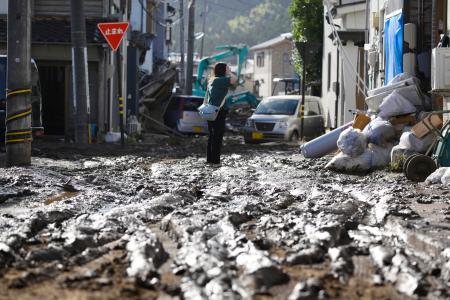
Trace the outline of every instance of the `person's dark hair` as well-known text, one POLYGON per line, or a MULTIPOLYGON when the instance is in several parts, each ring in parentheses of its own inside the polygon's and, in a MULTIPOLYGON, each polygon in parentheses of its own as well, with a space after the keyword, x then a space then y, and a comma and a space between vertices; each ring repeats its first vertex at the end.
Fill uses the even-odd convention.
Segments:
POLYGON ((227 68, 227 64, 222 62, 218 62, 220 63, 216 63, 214 67, 214 76, 217 77, 221 77, 226 75, 227 68))

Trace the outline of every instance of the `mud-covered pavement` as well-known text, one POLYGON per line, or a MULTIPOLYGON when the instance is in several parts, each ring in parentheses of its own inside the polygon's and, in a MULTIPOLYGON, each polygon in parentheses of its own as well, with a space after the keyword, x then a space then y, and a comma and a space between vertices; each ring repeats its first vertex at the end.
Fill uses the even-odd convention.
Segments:
POLYGON ((204 139, 188 140, 176 143, 164 141, 159 145, 144 146, 123 152, 119 149, 110 150, 113 155, 104 155, 108 150, 81 150, 39 147, 34 151, 33 167, 0 169, 0 299, 150 299, 154 298, 217 299, 449 299, 450 292, 450 190, 441 186, 430 187, 409 182, 400 174, 378 171, 366 176, 342 175, 323 170, 327 160, 305 160, 292 145, 246 146, 238 138, 229 138, 226 143, 221 167, 206 166, 203 154, 204 139))

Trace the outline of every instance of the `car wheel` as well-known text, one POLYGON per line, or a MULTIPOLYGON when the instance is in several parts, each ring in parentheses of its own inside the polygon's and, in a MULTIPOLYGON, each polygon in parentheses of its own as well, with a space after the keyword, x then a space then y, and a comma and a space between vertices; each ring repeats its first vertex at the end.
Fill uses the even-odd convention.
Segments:
POLYGON ((297 131, 293 131, 290 137, 289 141, 293 143, 298 143, 299 141, 299 135, 297 131))

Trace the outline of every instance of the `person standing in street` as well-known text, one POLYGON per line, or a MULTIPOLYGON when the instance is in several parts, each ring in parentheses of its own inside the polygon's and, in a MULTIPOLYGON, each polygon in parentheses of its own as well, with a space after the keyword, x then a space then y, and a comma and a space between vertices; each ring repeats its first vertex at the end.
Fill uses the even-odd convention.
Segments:
MULTIPOLYGON (((207 93, 209 93, 209 99, 208 103, 215 106, 220 107, 224 99, 228 93, 229 88, 237 85, 238 79, 235 75, 231 73, 230 69, 225 63, 219 62, 214 67, 214 76, 210 81, 207 88, 207 93)), ((225 102, 221 108, 215 121, 208 121, 208 125, 209 135, 207 149, 207 163, 216 165, 220 164, 220 159, 222 143, 225 130, 225 121, 228 110, 231 103, 225 102)))

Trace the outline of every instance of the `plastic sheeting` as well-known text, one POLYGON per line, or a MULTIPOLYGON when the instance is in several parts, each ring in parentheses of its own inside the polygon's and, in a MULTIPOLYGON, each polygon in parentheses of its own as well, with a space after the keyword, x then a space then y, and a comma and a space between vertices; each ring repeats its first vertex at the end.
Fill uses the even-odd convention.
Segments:
POLYGON ((427 178, 425 182, 428 184, 437 184, 450 185, 450 167, 442 167, 437 170, 427 178))
POLYGON ((403 52, 404 30, 404 17, 402 13, 401 13, 387 19, 385 22, 385 34, 384 38, 385 42, 385 47, 386 67, 385 65, 386 75, 385 82, 387 83, 391 81, 396 75, 403 72, 403 52))

